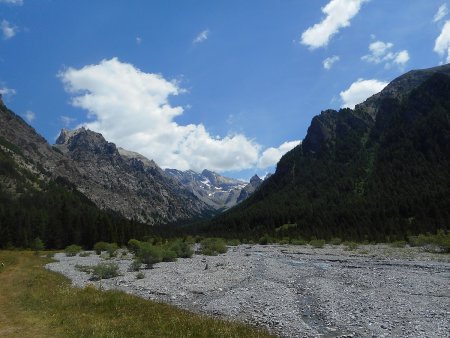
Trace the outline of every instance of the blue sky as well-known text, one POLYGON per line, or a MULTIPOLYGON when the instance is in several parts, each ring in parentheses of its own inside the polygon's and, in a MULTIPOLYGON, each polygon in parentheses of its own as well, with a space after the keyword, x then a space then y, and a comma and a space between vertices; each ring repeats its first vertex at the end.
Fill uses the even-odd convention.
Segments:
POLYGON ((303 139, 313 116, 328 108, 351 106, 383 88, 386 83, 408 70, 435 66, 449 61, 450 29, 449 3, 442 0, 331 0, 166 1, 105 1, 0 0, 0 90, 7 105, 24 118, 52 144, 62 127, 73 128, 83 124, 124 148, 140 152, 164 167, 199 170, 206 168, 234 177, 247 179, 255 173, 262 175, 271 171, 281 155, 303 139))

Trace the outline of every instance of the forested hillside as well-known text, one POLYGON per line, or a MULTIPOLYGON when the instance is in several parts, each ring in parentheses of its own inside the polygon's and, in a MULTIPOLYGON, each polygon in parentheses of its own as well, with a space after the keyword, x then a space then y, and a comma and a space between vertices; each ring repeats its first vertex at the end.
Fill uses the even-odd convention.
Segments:
POLYGON ((440 228, 447 229, 450 225, 450 87, 449 66, 429 70, 412 72, 396 80, 383 91, 354 109, 328 110, 313 119, 304 142, 285 155, 278 163, 276 173, 251 197, 240 205, 195 229, 200 232, 234 237, 259 236, 266 233, 287 236, 296 236, 326 238, 336 237, 359 240, 384 240, 401 239, 410 234, 433 232, 440 228), (280 233, 274 230, 284 224, 292 224, 280 233))

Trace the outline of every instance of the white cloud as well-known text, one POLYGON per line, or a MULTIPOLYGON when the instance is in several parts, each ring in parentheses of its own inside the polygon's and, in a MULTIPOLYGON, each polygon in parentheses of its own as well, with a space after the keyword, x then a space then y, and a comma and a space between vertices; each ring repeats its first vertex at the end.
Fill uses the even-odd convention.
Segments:
POLYGON ((393 52, 391 51, 394 46, 394 43, 379 41, 375 41, 369 45, 370 54, 364 55, 361 59, 368 62, 373 63, 385 63, 388 68, 391 64, 391 62, 401 66, 407 63, 410 59, 409 54, 407 50, 403 50, 398 52, 393 52))
POLYGON ((218 138, 210 134, 202 124, 179 125, 174 121, 175 117, 183 114, 183 107, 170 105, 169 97, 183 92, 176 82, 167 81, 161 75, 143 72, 132 65, 114 59, 104 60, 96 65, 89 65, 80 69, 68 68, 59 74, 67 92, 73 95, 72 105, 88 110, 88 115, 93 121, 84 124, 87 128, 102 133, 104 137, 120 146, 140 153, 156 161, 159 165, 183 170, 192 169, 198 171, 205 169, 220 171, 241 170, 255 167, 258 163, 261 146, 241 134, 232 134, 218 138))
POLYGON ((14 5, 19 5, 19 6, 23 5, 23 0, 0 0, 0 3, 14 5))
POLYGON ((16 90, 11 88, 3 87, 1 88, 0 89, 0 94, 3 96, 11 96, 16 94, 16 90))
POLYGON ((11 38, 15 36, 18 30, 17 27, 11 25, 8 21, 4 20, 3 20, 0 25, 1 30, 3 35, 3 38, 6 40, 11 38))
POLYGON ((437 38, 435 42, 434 51, 440 55, 443 58, 446 54, 447 56, 446 62, 450 62, 450 20, 447 20, 444 25, 440 34, 437 38))
POLYGON ((359 11, 363 3, 369 0, 331 0, 326 6, 322 8, 322 12, 327 15, 322 21, 309 28, 301 34, 301 43, 308 46, 312 49, 325 46, 328 44, 332 36, 336 34, 342 28, 350 26, 350 21, 359 11))
POLYGON ((448 9, 446 4, 444 2, 438 9, 438 10, 435 15, 433 19, 433 22, 437 22, 444 18, 448 13, 448 9))
POLYGON ((193 44, 197 44, 206 41, 208 38, 210 33, 209 29, 206 29, 201 32, 194 38, 193 43, 193 44))
POLYGON ((344 91, 340 92, 340 96, 343 103, 342 108, 348 107, 354 109, 355 105, 360 103, 369 97, 381 91, 388 83, 374 79, 366 80, 362 79, 358 79, 357 81, 351 84, 349 88, 344 91))
POLYGON ((301 143, 300 139, 295 141, 285 142, 277 148, 272 147, 267 149, 263 151, 261 156, 258 162, 258 168, 266 168, 274 165, 280 160, 283 155, 301 143))
POLYGON ((142 43, 142 38, 140 37, 136 37, 136 44, 139 45, 142 43))
POLYGON ((60 122, 65 126, 63 127, 68 127, 77 120, 74 118, 73 118, 66 116, 64 116, 64 115, 59 117, 60 122))
POLYGON ((340 57, 335 55, 335 56, 330 57, 326 58, 323 62, 323 66, 326 70, 330 70, 335 62, 336 62, 340 60, 340 57))
POLYGON ((36 116, 35 113, 29 110, 25 112, 24 116, 26 120, 30 123, 34 120, 36 116))

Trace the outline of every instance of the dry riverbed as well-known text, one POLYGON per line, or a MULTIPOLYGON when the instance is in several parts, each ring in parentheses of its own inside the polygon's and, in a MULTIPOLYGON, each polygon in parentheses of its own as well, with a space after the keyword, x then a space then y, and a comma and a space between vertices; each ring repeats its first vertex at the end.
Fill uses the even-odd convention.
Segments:
POLYGON ((89 274, 76 270, 75 265, 95 265, 104 260, 98 255, 67 257, 63 254, 55 254, 56 262, 47 265, 48 269, 62 273, 72 280, 73 285, 80 287, 93 284, 104 289, 118 289, 148 299, 166 302, 197 312, 205 313, 267 327, 273 332, 284 337, 339 337, 344 336, 365 337, 369 336, 386 337, 449 337, 450 327, 450 255, 424 253, 418 248, 394 248, 384 245, 360 246, 356 251, 345 251, 343 246, 326 246, 318 250, 309 246, 273 245, 240 245, 229 249, 228 253, 213 257, 198 255, 175 262, 156 264, 153 269, 143 271, 146 278, 136 279, 137 272, 128 272, 132 255, 108 260, 118 263, 122 275, 108 280, 91 281, 89 274))

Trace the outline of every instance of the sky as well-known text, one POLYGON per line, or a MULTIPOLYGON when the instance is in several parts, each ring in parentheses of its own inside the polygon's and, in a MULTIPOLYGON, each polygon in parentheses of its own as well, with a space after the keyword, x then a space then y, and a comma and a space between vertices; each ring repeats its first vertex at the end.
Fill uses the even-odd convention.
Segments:
POLYGON ((101 133, 109 141, 155 160, 161 167, 200 171, 206 168, 234 178, 248 179, 255 173, 261 176, 274 171, 277 161, 305 137, 312 118, 324 110, 351 107, 384 88, 390 81, 409 70, 431 67, 450 62, 450 0, 245 0, 151 0, 86 0, 68 1, 46 0, 0 0, 0 91, 7 106, 21 116, 52 144, 62 128, 72 129, 82 126, 101 133))

